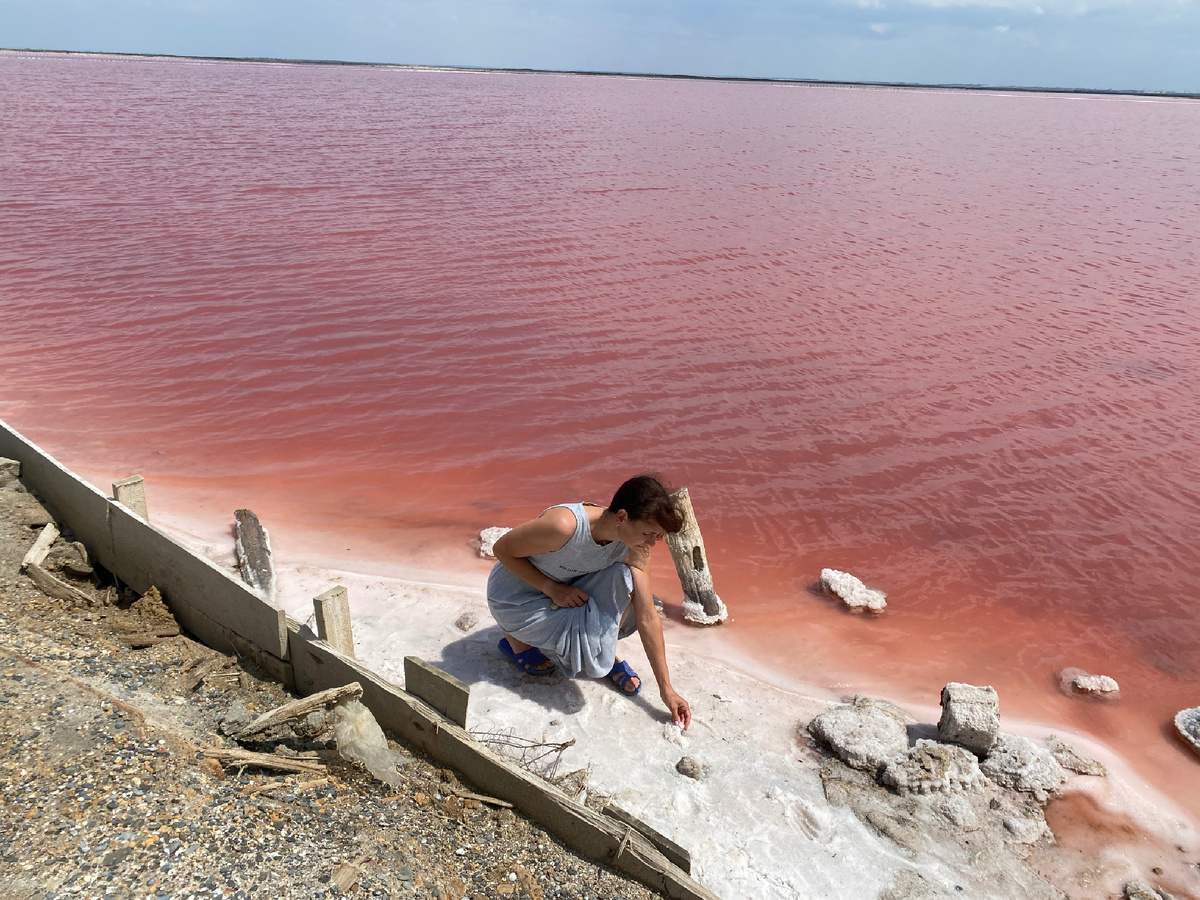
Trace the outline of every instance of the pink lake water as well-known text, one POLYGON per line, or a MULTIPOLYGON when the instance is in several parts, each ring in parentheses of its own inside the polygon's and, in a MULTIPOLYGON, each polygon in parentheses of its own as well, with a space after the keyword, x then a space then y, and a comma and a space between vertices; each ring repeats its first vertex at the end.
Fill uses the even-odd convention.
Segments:
MULTIPOLYGON (((606 498, 624 476, 650 469, 690 488, 730 621, 721 639, 783 677, 932 705, 948 679, 995 685, 1005 714, 1089 732, 1124 755, 1140 776, 1200 818, 1200 761, 1172 736, 1173 713, 1200 700, 1200 103, 1187 100, 483 73, 2 53, 0 57, 0 416, 81 472, 141 473, 178 514, 228 521, 235 506, 254 507, 276 534, 277 549, 345 561, 402 561, 478 575, 468 542, 483 526, 517 523, 556 501, 606 498), (876 619, 849 614, 810 590, 822 567, 844 568, 889 593, 889 609, 876 619), (1088 702, 1059 692, 1055 673, 1066 666, 1112 675, 1123 687, 1117 703, 1088 702)), ((677 605, 680 593, 665 552, 657 562, 659 592, 677 605)))

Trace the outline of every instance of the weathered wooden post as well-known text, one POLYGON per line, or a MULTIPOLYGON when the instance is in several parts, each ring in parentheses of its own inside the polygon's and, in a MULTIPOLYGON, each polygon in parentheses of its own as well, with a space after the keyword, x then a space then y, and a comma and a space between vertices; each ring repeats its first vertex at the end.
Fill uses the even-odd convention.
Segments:
POLYGON ((268 532, 262 526, 256 514, 247 509, 235 510, 235 545, 236 555, 243 580, 249 585, 259 591, 270 603, 275 601, 275 574, 268 532))
POLYGON ((343 586, 336 586, 313 598, 318 637, 336 650, 351 658, 355 658, 351 621, 348 603, 348 590, 343 586))
POLYGON ((135 514, 148 522, 148 512, 143 477, 138 474, 112 483, 113 498, 135 514))
POLYGON ((685 619, 693 623, 705 625, 719 624, 727 618, 728 612, 724 604, 715 592, 700 530, 690 500, 688 489, 684 486, 670 496, 684 518, 683 528, 677 534, 667 534, 666 538, 685 596, 683 606, 685 619))

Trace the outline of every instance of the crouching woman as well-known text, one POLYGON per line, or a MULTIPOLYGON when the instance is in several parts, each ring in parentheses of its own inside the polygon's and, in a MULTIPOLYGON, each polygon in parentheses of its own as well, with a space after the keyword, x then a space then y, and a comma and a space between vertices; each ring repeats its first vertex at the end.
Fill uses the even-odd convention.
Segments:
POLYGON ((661 483, 653 476, 639 475, 619 486, 608 508, 583 502, 552 506, 535 519, 514 528, 495 543, 497 562, 489 577, 487 594, 490 611, 504 633, 499 649, 521 669, 533 675, 549 674, 559 664, 568 675, 610 679, 623 693, 636 694, 642 686, 639 676, 616 655, 617 640, 638 631, 661 695, 675 722, 687 729, 691 719, 690 706, 671 686, 660 619, 653 603, 649 571, 651 547, 666 533, 678 533, 684 521, 661 483))

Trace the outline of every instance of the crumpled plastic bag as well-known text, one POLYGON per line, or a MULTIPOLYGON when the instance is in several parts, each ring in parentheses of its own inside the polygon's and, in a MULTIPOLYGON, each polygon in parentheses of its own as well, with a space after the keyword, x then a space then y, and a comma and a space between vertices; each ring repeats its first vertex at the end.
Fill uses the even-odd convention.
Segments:
POLYGON ((408 761, 399 754, 389 748, 382 730, 370 711, 358 699, 351 699, 335 705, 331 715, 339 755, 343 758, 360 764, 370 772, 376 779, 393 786, 400 786, 402 782, 396 769, 408 761))

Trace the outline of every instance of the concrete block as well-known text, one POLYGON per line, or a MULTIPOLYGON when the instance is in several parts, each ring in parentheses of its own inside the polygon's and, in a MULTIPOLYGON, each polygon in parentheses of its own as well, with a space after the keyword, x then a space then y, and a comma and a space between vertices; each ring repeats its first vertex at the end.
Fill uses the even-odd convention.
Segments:
POLYGON ((404 660, 405 688, 408 692, 420 698, 461 727, 465 728, 470 689, 468 685, 455 677, 414 656, 406 656, 404 660))
POLYGON ((340 652, 351 658, 355 658, 352 626, 348 603, 348 590, 343 586, 335 586, 314 598, 314 608, 319 638, 340 652))
POLYGON ((135 475, 112 483, 113 498, 145 520, 149 520, 145 493, 144 480, 141 475, 135 475))

